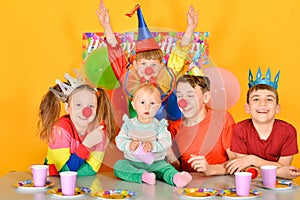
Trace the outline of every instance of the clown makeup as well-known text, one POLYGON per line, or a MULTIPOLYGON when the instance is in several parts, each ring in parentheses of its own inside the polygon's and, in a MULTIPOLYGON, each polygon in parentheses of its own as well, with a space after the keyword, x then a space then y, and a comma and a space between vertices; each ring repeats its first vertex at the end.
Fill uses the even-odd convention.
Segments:
POLYGON ((157 88, 154 87, 155 90, 151 91, 152 90, 147 90, 144 88, 139 89, 135 92, 134 97, 132 103, 133 108, 136 110, 138 120, 142 123, 148 123, 152 121, 155 115, 158 111, 161 105, 160 93, 157 88))
POLYGON ((70 99, 67 104, 65 109, 70 115, 70 117, 76 128, 80 133, 82 135, 87 128, 90 123, 95 119, 97 106, 97 97, 94 92, 87 90, 77 90, 79 91, 74 91, 74 93, 72 94, 70 99))
POLYGON ((196 85, 194 89, 188 82, 179 82, 176 90, 177 102, 180 110, 184 116, 185 120, 189 121, 193 121, 195 123, 199 122, 203 117, 203 113, 205 109, 205 103, 209 100, 207 95, 202 93, 201 87, 197 85, 196 85))
POLYGON ((140 59, 140 60, 134 63, 137 70, 139 77, 140 75, 141 80, 143 80, 146 82, 153 82, 155 79, 162 66, 162 64, 157 60, 140 59))

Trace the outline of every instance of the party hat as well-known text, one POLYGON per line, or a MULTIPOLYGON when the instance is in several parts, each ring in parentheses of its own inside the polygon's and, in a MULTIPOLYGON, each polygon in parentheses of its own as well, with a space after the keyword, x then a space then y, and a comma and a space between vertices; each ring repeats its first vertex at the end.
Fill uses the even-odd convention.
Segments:
POLYGON ((56 79, 56 82, 58 86, 59 86, 61 91, 59 91, 55 89, 52 87, 49 88, 50 91, 53 92, 56 97, 63 102, 66 102, 68 99, 71 93, 78 87, 82 85, 88 84, 84 78, 80 75, 78 70, 76 69, 74 69, 75 73, 76 73, 76 77, 72 77, 67 73, 66 72, 64 76, 67 81, 68 82, 63 82, 58 79, 56 79))
POLYGON ((250 88, 256 85, 260 84, 264 84, 268 85, 272 87, 276 90, 278 88, 278 84, 280 73, 280 71, 278 71, 275 77, 273 82, 272 83, 271 76, 271 72, 269 67, 266 73, 265 78, 262 77, 262 73, 260 68, 259 67, 256 76, 256 80, 253 79, 253 76, 251 70, 249 69, 248 81, 250 82, 248 84, 249 88, 250 88))
POLYGON ((136 44, 136 53, 142 52, 144 51, 160 49, 159 45, 157 43, 153 37, 147 26, 147 25, 143 17, 142 11, 141 10, 140 5, 137 4, 131 12, 126 14, 126 16, 132 17, 132 16, 137 10, 138 24, 138 38, 136 44))

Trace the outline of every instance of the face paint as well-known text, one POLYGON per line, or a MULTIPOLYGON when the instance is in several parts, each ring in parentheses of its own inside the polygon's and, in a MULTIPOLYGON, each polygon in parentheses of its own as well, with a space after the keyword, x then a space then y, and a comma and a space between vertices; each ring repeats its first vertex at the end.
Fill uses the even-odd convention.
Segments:
POLYGON ((183 109, 187 107, 187 101, 184 99, 180 99, 178 102, 178 106, 183 109))
POLYGON ((151 67, 146 67, 144 71, 144 73, 148 76, 152 75, 154 73, 154 69, 151 67))
POLYGON ((78 90, 80 91, 75 91, 71 96, 70 100, 68 103, 68 111, 70 115, 70 117, 76 128, 80 128, 83 129, 87 127, 95 118, 96 117, 97 99, 95 93, 87 90, 78 90))
POLYGON ((83 116, 87 118, 89 118, 92 114, 92 109, 88 107, 85 107, 82 111, 83 116))
POLYGON ((184 82, 179 82, 181 83, 178 83, 176 91, 177 101, 180 111, 181 111, 185 118, 190 119, 198 119, 202 109, 205 109, 204 96, 199 85, 194 88, 188 83, 184 82))
POLYGON ((141 60, 137 62, 137 71, 140 77, 144 79, 146 80, 144 81, 149 81, 151 77, 157 78, 156 77, 157 75, 162 66, 160 62, 157 60, 153 60, 141 59, 141 60))

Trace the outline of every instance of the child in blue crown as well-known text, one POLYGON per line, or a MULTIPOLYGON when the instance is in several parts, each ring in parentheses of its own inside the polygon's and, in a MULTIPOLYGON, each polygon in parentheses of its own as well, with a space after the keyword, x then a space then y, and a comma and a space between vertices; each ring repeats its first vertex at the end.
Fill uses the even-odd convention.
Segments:
POLYGON ((298 153, 297 138, 297 133, 294 126, 282 120, 276 119, 274 116, 280 112, 280 106, 278 102, 279 99, 277 89, 280 72, 278 72, 274 79, 274 82, 271 81, 271 74, 269 68, 266 74, 266 78, 262 78, 262 74, 260 69, 258 69, 256 80, 254 80, 251 72, 249 69, 249 89, 247 93, 247 102, 245 106, 246 113, 250 114, 251 118, 237 123, 233 130, 231 150, 236 153, 237 158, 228 162, 226 166, 230 174, 234 173, 236 171, 241 171, 251 167, 259 168, 260 166, 267 165, 273 165, 277 166, 277 177, 291 179, 298 177, 300 174, 300 170, 290 165, 291 165, 294 155, 298 153))

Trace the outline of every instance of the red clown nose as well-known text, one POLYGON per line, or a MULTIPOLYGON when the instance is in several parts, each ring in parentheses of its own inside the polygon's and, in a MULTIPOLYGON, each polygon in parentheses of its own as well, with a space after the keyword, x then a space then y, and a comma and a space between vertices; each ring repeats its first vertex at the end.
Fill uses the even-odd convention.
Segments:
POLYGON ((145 74, 149 76, 153 74, 154 73, 154 69, 151 67, 147 67, 144 72, 145 72, 145 74))
POLYGON ((181 108, 185 108, 187 105, 187 101, 184 99, 182 99, 178 101, 178 106, 181 108))
POLYGON ((82 111, 83 116, 87 118, 91 116, 92 114, 92 109, 88 107, 85 107, 82 111))

